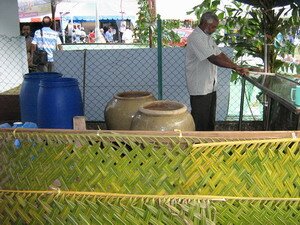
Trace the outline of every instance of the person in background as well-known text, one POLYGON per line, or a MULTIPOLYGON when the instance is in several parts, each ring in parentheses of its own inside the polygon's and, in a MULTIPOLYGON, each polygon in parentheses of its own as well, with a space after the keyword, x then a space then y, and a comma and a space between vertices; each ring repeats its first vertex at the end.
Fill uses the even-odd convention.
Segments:
POLYGON ((58 50, 62 50, 62 43, 58 33, 50 28, 51 24, 51 19, 49 16, 45 16, 42 20, 42 28, 36 31, 35 32, 34 37, 31 44, 31 56, 33 56, 33 52, 38 48, 40 49, 44 49, 47 53, 48 61, 48 63, 44 65, 37 65, 37 71, 40 72, 49 72, 53 71, 53 64, 54 60, 53 55, 54 51, 58 50))
POLYGON ((108 43, 113 43, 114 39, 113 38, 113 29, 114 28, 110 27, 109 28, 105 33, 105 38, 108 43))
POLYGON ((95 43, 106 43, 106 40, 103 34, 103 32, 104 32, 102 28, 95 30, 95 43))
POLYGON ((71 36, 71 38, 72 42, 70 43, 76 43, 76 34, 75 29, 76 31, 76 25, 73 25, 71 36))
POLYGON ((100 28, 100 32, 103 36, 104 38, 105 33, 103 28, 100 28))
POLYGON ((81 33, 80 40, 82 43, 86 43, 86 35, 87 37, 85 30, 84 32, 84 27, 81 27, 81 33))
POLYGON ((123 37, 122 39, 123 34, 126 29, 127 25, 126 27, 126 21, 122 21, 120 22, 120 26, 119 30, 120 34, 121 42, 123 42, 123 37))
POLYGON ((32 72, 33 70, 32 60, 31 53, 31 47, 32 37, 30 36, 31 30, 30 25, 25 24, 24 26, 23 24, 21 31, 21 35, 25 37, 26 46, 27 60, 28 64, 29 72, 32 72))
POLYGON ((81 29, 80 25, 76 25, 78 26, 75 26, 75 43, 81 43, 81 29))
POLYGON ((95 34, 94 30, 90 30, 90 33, 88 35, 88 42, 91 43, 95 43, 95 34))
POLYGON ((187 38, 186 55, 186 78, 188 90, 190 95, 191 113, 194 119, 197 131, 213 131, 215 127, 216 101, 217 97, 216 93, 217 79, 217 66, 231 69, 236 71, 241 75, 246 75, 250 72, 247 68, 243 68, 237 65, 221 51, 211 36, 217 29, 219 22, 218 17, 212 12, 205 12, 200 19, 200 23, 187 38))
POLYGON ((122 38, 122 42, 125 43, 133 43, 133 31, 128 27, 126 27, 126 29, 123 33, 122 38))

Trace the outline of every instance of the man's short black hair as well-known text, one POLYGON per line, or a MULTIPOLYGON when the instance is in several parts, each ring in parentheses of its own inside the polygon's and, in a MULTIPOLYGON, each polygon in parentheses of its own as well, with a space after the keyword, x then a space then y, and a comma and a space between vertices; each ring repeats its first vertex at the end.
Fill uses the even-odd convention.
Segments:
POLYGON ((42 23, 43 27, 50 27, 51 25, 51 18, 49 16, 45 16, 44 18, 43 16, 42 23))
POLYGON ((208 11, 209 12, 205 12, 201 17, 200 22, 200 24, 206 23, 205 22, 210 24, 214 22, 215 21, 219 21, 218 17, 217 16, 214 12, 208 11))

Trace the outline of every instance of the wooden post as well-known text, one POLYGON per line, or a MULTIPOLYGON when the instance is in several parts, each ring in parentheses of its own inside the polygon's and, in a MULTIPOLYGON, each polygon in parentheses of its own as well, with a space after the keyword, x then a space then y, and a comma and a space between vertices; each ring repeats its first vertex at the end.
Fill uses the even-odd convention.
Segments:
POLYGON ((86 130, 86 121, 84 116, 76 116, 74 117, 73 118, 73 129, 76 130, 86 130))

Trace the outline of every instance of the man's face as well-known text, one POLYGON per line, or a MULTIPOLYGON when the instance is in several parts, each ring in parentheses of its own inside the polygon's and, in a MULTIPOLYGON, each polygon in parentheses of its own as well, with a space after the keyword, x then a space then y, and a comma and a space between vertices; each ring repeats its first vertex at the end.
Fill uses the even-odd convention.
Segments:
POLYGON ((219 22, 217 21, 213 21, 213 22, 209 24, 208 22, 204 31, 205 33, 209 35, 213 34, 216 30, 218 26, 219 22))
POLYGON ((23 26, 22 29, 22 33, 25 37, 26 36, 30 35, 30 27, 28 26, 23 26))

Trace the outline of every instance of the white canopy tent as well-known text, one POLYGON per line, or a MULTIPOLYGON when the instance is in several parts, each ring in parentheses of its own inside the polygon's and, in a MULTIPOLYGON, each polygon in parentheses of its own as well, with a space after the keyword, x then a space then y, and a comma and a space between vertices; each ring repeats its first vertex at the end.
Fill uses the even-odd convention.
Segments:
MULTIPOLYGON (((74 21, 95 21, 95 9, 97 3, 98 5, 98 14, 100 20, 116 20, 129 19, 134 23, 137 19, 137 14, 139 10, 138 0, 52 0, 52 1, 57 2, 55 18, 59 19, 61 14, 64 14, 68 12, 68 17, 73 16, 74 21)), ((195 20, 197 19, 195 15, 187 15, 187 12, 192 10, 193 7, 200 4, 199 0, 185 0, 184 2, 171 0, 156 0, 156 12, 160 15, 162 19, 178 19, 183 20, 188 19, 195 20)), ((43 16, 51 14, 51 0, 22 0, 18 0, 19 8, 19 14, 20 22, 33 22, 40 21, 43 16)))
POLYGON ((67 17, 72 16, 74 21, 86 22, 87 21, 95 21, 96 8, 98 12, 98 16, 99 20, 123 20, 130 19, 133 23, 137 20, 138 5, 136 0, 108 0, 110 1, 102 0, 96 0, 98 1, 83 2, 85 3, 79 2, 62 2, 57 5, 56 12, 62 13, 71 12, 67 17))
POLYGON ((138 5, 136 0, 65 0, 19 0, 19 16, 20 22, 40 22, 44 16, 48 16, 52 17, 51 7, 51 3, 56 5, 55 10, 55 19, 61 21, 61 30, 64 40, 64 30, 70 21, 71 27, 73 27, 73 22, 81 23, 84 22, 95 22, 96 43, 100 36, 99 24, 99 20, 110 20, 117 21, 130 20, 134 24, 137 18, 138 5))
MULTIPOLYGON (((138 18, 139 7, 138 0, 18 0, 19 8, 19 16, 20 22, 40 22, 45 15, 52 17, 51 8, 51 2, 56 4, 55 15, 55 19, 61 21, 62 33, 64 33, 63 30, 67 25, 71 20, 71 24, 75 23, 90 22, 95 22, 95 30, 97 35, 99 27, 99 21, 108 20, 119 21, 130 20, 133 25, 138 18)), ((156 11, 161 17, 163 19, 196 20, 197 19, 194 14, 190 15, 187 14, 188 11, 192 11, 193 7, 200 4, 198 0, 186 0, 185 2, 170 0, 156 0, 156 11)))
MULTIPOLYGON (((63 15, 70 20, 72 16, 74 21, 84 22, 89 21, 95 21, 96 15, 96 9, 98 4, 98 15, 99 20, 118 20, 129 19, 134 22, 137 18, 138 7, 137 0, 73 0, 61 0, 59 1, 53 1, 56 2, 55 18, 59 20, 62 14, 63 15)), ((45 16, 51 16, 51 0, 18 0, 19 8, 19 16, 20 22, 35 22, 40 21, 45 16)))

